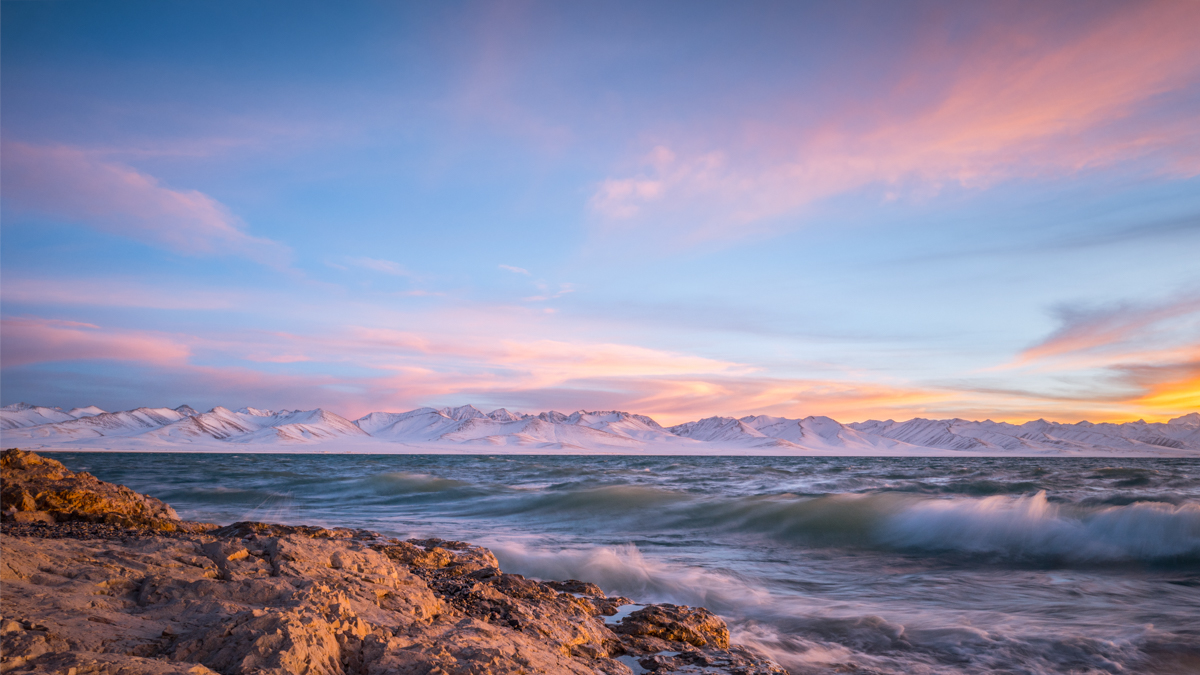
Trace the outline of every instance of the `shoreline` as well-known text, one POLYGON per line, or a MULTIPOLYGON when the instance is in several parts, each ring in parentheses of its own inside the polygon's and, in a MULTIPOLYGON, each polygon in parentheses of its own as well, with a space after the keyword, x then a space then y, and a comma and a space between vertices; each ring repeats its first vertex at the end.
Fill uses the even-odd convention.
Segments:
POLYGON ((502 571, 490 550, 469 543, 437 539, 402 541, 365 530, 242 522, 224 526, 180 520, 169 505, 31 453, 7 449, 3 456, 3 525, 2 672, 158 673, 327 673, 331 674, 438 673, 722 673, 761 675, 784 673, 774 662, 730 642, 726 623, 706 609, 666 604, 641 604, 624 597, 607 597, 599 587, 581 580, 537 581, 502 571))
POLYGON ((791 451, 766 452, 761 448, 737 449, 715 449, 708 452, 681 451, 669 452, 654 448, 639 452, 552 448, 514 450, 507 446, 471 446, 460 449, 455 448, 418 446, 390 441, 378 441, 363 449, 337 450, 304 450, 296 446, 279 448, 249 445, 239 446, 229 444, 186 448, 172 447, 139 448, 102 446, 26 445, 30 450, 42 453, 98 453, 229 455, 269 455, 330 456, 351 455, 372 456, 492 456, 659 457, 816 458, 911 459, 1104 459, 1200 459, 1200 453, 1194 450, 1129 452, 1100 450, 1068 452, 1062 451, 991 453, 969 451, 928 449, 923 453, 838 453, 814 451, 797 452, 791 451), (392 450, 400 445, 403 450, 392 450))

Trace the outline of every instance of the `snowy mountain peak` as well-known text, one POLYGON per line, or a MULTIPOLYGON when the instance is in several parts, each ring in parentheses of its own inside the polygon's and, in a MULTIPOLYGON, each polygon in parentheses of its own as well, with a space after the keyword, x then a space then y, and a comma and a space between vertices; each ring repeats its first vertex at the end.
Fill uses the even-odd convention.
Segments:
POLYGON ((1189 426, 1200 426, 1200 412, 1194 412, 1183 416, 1172 419, 1167 423, 1168 425, 1189 426))
POLYGON ((1 407, 0 411, 9 412, 15 412, 34 408, 35 406, 24 402, 20 402, 1 407))
POLYGON ((487 416, 470 404, 452 408, 444 408, 438 411, 452 419, 462 421, 462 420, 482 418, 487 416))
POLYGON ((268 410, 263 410, 251 407, 244 407, 237 410, 236 412, 257 417, 270 417, 276 414, 274 411, 268 410))
POLYGON ((67 413, 76 418, 89 417, 105 413, 106 411, 96 406, 92 405, 90 406, 73 408, 67 413))
POLYGON ((905 455, 940 454, 997 455, 1045 455, 1098 454, 1191 457, 1200 456, 1200 413, 1189 413, 1166 422, 1092 423, 1058 423, 1040 419, 1022 423, 914 418, 904 422, 872 420, 844 425, 824 415, 795 419, 766 415, 712 417, 664 428, 650 417, 622 411, 577 411, 568 415, 554 410, 530 415, 498 409, 486 414, 473 406, 422 408, 401 413, 373 412, 352 422, 324 409, 274 411, 246 407, 235 411, 220 406, 202 414, 187 406, 106 412, 94 406, 69 410, 18 403, 0 408, 0 424, 5 444, 54 449, 167 449, 172 447, 229 450, 230 444, 265 446, 330 443, 329 449, 374 448, 368 451, 435 451, 444 447, 469 452, 491 452, 505 448, 537 452, 658 452, 696 454, 844 454, 905 455))

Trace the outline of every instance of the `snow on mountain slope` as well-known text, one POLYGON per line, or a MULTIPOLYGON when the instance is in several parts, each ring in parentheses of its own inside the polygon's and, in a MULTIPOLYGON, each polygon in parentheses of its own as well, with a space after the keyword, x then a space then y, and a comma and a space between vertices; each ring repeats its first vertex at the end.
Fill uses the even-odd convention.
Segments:
POLYGON ((509 422, 493 420, 489 418, 468 420, 458 429, 441 437, 442 441, 461 442, 481 441, 491 445, 535 446, 545 448, 632 448, 641 445, 631 438, 577 423, 579 419, 557 413, 551 413, 509 422))
POLYGON ((242 411, 234 412, 222 407, 217 407, 210 411, 185 418, 169 425, 146 432, 145 437, 171 441, 191 442, 198 440, 223 440, 259 430, 263 425, 261 421, 264 416, 242 411))
POLYGON ((231 442, 240 443, 303 442, 316 441, 346 437, 366 437, 370 435, 350 421, 338 415, 321 409, 307 411, 279 412, 270 418, 270 423, 257 431, 230 439, 231 442))
POLYGON ((770 437, 757 429, 738 419, 723 417, 712 417, 693 422, 685 423, 671 427, 666 430, 677 436, 702 441, 755 447, 792 446, 793 444, 786 440, 770 437))
POLYGON ((419 451, 448 452, 538 451, 573 453, 599 452, 684 454, 1005 455, 1062 455, 1095 454, 1200 457, 1200 413, 1191 413, 1163 423, 1060 423, 1038 420, 1017 424, 988 421, 914 419, 898 423, 892 420, 842 424, 828 417, 810 416, 799 420, 758 414, 741 418, 713 417, 665 428, 649 417, 620 411, 545 412, 533 415, 499 409, 486 414, 472 406, 425 408, 400 413, 374 412, 353 422, 322 409, 304 411, 215 408, 202 414, 187 406, 175 408, 145 408, 109 413, 92 406, 70 410, 17 404, 0 409, 4 444, 43 448, 63 448, 163 450, 175 447, 228 451, 230 445, 283 449, 297 446, 371 452, 419 451))
POLYGON ((589 428, 618 436, 645 441, 659 441, 674 436, 650 417, 619 411, 577 411, 566 418, 565 423, 589 428))
POLYGON ((511 412, 503 408, 500 408, 487 414, 487 418, 498 421, 514 421, 527 418, 531 416, 520 413, 511 412))
POLYGON ((0 408, 0 430, 5 430, 49 424, 67 421, 74 419, 78 416, 63 411, 59 408, 51 408, 31 405, 23 403, 18 403, 0 408))
POLYGON ((140 408, 129 411, 106 413, 60 422, 12 430, 5 433, 5 442, 12 442, 22 438, 55 439, 69 440, 69 439, 135 435, 176 422, 195 414, 194 410, 187 406, 181 406, 175 409, 165 408, 140 408))
POLYGON ((762 415, 741 418, 741 422, 767 436, 785 441, 810 450, 821 451, 890 451, 914 454, 921 448, 905 442, 863 433, 824 416, 810 416, 799 420, 762 415))
POLYGON ((360 429, 372 436, 400 441, 434 441, 446 434, 451 433, 461 428, 466 421, 477 419, 488 419, 481 412, 471 406, 465 406, 458 408, 423 408, 403 413, 374 412, 367 415, 354 422, 360 429))
POLYGON ((206 413, 199 414, 147 433, 146 438, 187 442, 216 440, 242 444, 257 443, 305 442, 342 437, 366 436, 370 435, 353 423, 333 413, 319 409, 308 411, 264 411, 251 408, 231 411, 221 406, 206 413))
POLYGON ((5 431, 4 442, 38 441, 66 443, 112 437, 137 438, 140 442, 183 443, 188 444, 218 441, 245 443, 299 442, 351 436, 369 436, 364 431, 346 419, 324 410, 275 412, 250 409, 236 412, 220 407, 201 414, 187 405, 175 409, 163 408, 141 408, 130 411, 99 414, 81 418, 5 431))
POLYGON ((490 445, 550 446, 555 445, 578 447, 582 444, 629 447, 632 439, 657 440, 670 435, 650 418, 615 411, 594 413, 582 411, 568 415, 553 410, 533 417, 501 409, 485 414, 470 405, 457 408, 424 408, 404 413, 375 412, 354 422, 363 430, 378 438, 411 443, 430 442, 465 443, 484 443, 490 445))
POLYGON ((986 421, 913 419, 902 423, 872 420, 847 426, 864 433, 898 440, 924 447, 980 452, 1015 453, 1051 450, 1066 452, 1090 451, 1098 448, 1130 452, 1152 451, 1159 448, 1200 450, 1200 415, 1193 413, 1166 423, 1133 422, 1120 424, 1083 422, 1067 424, 1036 420, 1017 425, 1001 422, 986 421))

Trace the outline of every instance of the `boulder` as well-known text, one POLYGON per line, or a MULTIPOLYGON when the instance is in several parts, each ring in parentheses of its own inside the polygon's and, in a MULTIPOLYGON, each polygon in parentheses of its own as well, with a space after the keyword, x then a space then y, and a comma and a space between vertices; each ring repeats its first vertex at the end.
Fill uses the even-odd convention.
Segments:
POLYGON ((76 473, 68 470, 61 462, 17 449, 7 449, 0 456, 0 478, 4 486, 0 489, 0 505, 5 519, 26 522, 40 521, 49 522, 85 521, 172 531, 184 526, 174 509, 158 499, 140 494, 126 487, 104 482, 85 472, 76 473))
POLYGON ((698 647, 716 647, 725 649, 729 648, 729 632, 725 621, 721 619, 705 608, 693 608, 668 604, 648 606, 633 612, 613 628, 615 632, 633 636, 645 636, 657 638, 671 642, 682 642, 698 647))

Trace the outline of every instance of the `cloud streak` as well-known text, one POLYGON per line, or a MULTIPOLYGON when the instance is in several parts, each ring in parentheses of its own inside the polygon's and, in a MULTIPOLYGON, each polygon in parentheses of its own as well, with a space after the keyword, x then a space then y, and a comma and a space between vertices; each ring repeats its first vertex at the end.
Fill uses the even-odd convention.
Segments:
MULTIPOLYGON (((1153 173, 1182 177, 1200 174, 1199 131, 1189 104, 1166 100, 1200 82, 1200 53, 1194 47, 1194 28, 1200 24, 1200 4, 1163 2, 1125 5, 1093 15, 1079 27, 1018 16, 979 33, 969 44, 952 44, 947 37, 928 37, 915 49, 904 70, 911 75, 877 98, 835 105, 816 123, 748 122, 743 141, 697 150, 721 134, 716 130, 658 145, 640 160, 640 172, 602 180, 589 200, 590 208, 607 228, 648 227, 691 240, 736 238, 758 230, 784 227, 775 219, 795 215, 828 198, 870 188, 886 200, 905 196, 928 197, 951 185, 978 190, 1009 179, 1050 178, 1123 164, 1153 173), (960 64, 946 74, 945 63, 960 64)), ((795 108, 781 101, 782 111, 795 108)))
POLYGON ((1089 362, 1108 364, 1134 358, 1158 360, 1173 358, 1180 348, 1189 349, 1196 339, 1196 330, 1200 328, 1200 296, 1186 296, 1171 301, 1160 303, 1127 303, 1101 308, 1062 307, 1057 312, 1062 326, 1041 342, 1023 351, 1013 363, 1013 367, 1066 362, 1067 367, 1077 368, 1089 362))
POLYGON ((67 146, 39 146, 16 142, 4 142, 3 147, 4 196, 6 203, 19 210, 40 213, 191 256, 236 255, 270 266, 284 267, 290 259, 290 250, 280 243, 248 234, 240 220, 218 201, 200 191, 172 189, 162 185, 158 179, 128 166, 111 162, 81 149, 67 146))
POLYGON ((6 318, 1 321, 4 339, 0 362, 6 368, 38 363, 102 359, 139 362, 163 366, 184 364, 192 352, 188 345, 171 337, 147 331, 127 330, 107 330, 93 324, 31 317, 27 318, 6 318))
POLYGON ((393 276, 410 278, 414 278, 417 276, 399 263, 390 260, 365 257, 358 257, 347 260, 348 262, 358 267, 393 276))

